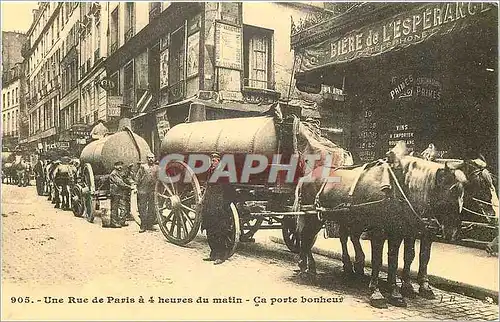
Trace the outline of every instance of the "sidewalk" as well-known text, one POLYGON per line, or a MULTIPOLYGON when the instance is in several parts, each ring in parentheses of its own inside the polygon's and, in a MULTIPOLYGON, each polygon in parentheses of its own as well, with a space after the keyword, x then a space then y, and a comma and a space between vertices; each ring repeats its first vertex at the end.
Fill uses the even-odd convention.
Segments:
MULTIPOLYGON (((497 303, 499 290, 498 279, 498 258, 490 256, 484 250, 434 242, 432 246, 431 258, 428 267, 429 280, 432 286, 460 293, 483 300, 490 296, 497 303)), ((341 245, 339 239, 324 239, 323 229, 319 234, 313 250, 314 253, 341 260, 341 245)), ((256 238, 267 238, 276 243, 284 244, 280 230, 272 231, 257 231, 256 238)), ((416 255, 411 267, 411 277, 416 279, 419 263, 419 240, 414 247, 416 255)), ((360 240, 365 254, 366 265, 371 267, 371 255, 370 242, 366 240, 360 240)), ((387 243, 384 245, 383 271, 387 271, 387 243)), ((403 267, 403 245, 401 245, 398 264, 401 270, 403 267)), ((353 260, 355 252, 349 240, 349 254, 353 260)))

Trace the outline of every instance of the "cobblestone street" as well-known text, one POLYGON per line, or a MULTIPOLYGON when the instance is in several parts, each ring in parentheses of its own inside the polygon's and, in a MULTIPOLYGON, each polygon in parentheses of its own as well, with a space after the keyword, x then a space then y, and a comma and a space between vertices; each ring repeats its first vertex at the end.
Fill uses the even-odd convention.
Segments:
POLYGON ((201 260, 208 252, 205 237, 201 235, 186 247, 179 247, 168 243, 159 231, 139 234, 136 223, 121 229, 102 229, 98 218, 93 225, 82 219, 75 218, 72 213, 55 209, 45 197, 37 197, 34 187, 20 188, 8 185, 2 185, 2 267, 3 277, 2 320, 53 319, 103 320, 108 319, 160 319, 165 320, 220 319, 281 319, 292 320, 331 319, 431 320, 440 319, 491 320, 498 319, 498 310, 496 306, 456 294, 437 290, 438 299, 431 301, 421 299, 409 300, 408 309, 389 306, 387 310, 373 309, 367 302, 367 290, 368 275, 364 281, 349 281, 342 276, 340 262, 317 256, 319 275, 316 282, 302 281, 296 277, 296 256, 283 247, 266 239, 259 239, 253 244, 240 244, 236 254, 223 265, 216 266, 201 260), (338 303, 300 303, 307 298, 330 299, 338 303), (71 304, 68 297, 87 299, 90 303, 71 304), (199 296, 208 298, 210 304, 196 303, 199 296), (177 301, 181 298, 194 303, 159 303, 177 301), (103 303, 92 303, 94 297, 103 298, 103 303), (63 298, 62 303, 46 304, 45 301, 54 301, 63 298), (298 303, 284 303, 285 299, 294 300, 298 303), (271 303, 272 298, 279 299, 279 303, 271 303), (141 296, 146 303, 138 303, 141 296), (219 299, 227 303, 213 303, 219 299))

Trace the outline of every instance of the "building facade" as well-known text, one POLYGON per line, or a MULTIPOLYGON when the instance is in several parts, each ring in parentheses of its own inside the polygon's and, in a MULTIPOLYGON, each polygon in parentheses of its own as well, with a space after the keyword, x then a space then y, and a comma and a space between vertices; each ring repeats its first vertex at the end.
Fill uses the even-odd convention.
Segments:
POLYGON ((404 140, 410 150, 421 152, 432 142, 438 150, 438 156, 446 158, 474 158, 482 153, 491 167, 497 168, 498 104, 498 51, 497 47, 498 27, 498 11, 495 5, 487 3, 415 3, 411 4, 373 3, 350 3, 342 15, 304 27, 298 26, 292 32, 292 46, 301 63, 297 66, 296 87, 305 92, 322 92, 325 88, 342 93, 343 100, 323 100, 322 109, 340 111, 332 116, 332 122, 345 129, 347 145, 359 162, 384 157, 386 151, 395 145, 397 141, 404 140))
POLYGON ((2 34, 2 135, 3 149, 14 150, 17 146, 19 141, 21 122, 21 116, 24 111, 24 102, 22 98, 22 92, 24 83, 23 70, 22 46, 26 39, 26 35, 19 32, 7 32, 3 31, 2 34))
POLYGON ((117 131, 119 118, 132 118, 133 130, 145 138, 154 151, 158 150, 164 132, 172 126, 188 119, 191 104, 196 103, 203 108, 203 118, 211 119, 255 115, 266 110, 270 104, 280 98, 296 98, 296 92, 291 85, 294 57, 290 47, 290 17, 297 22, 312 14, 325 13, 322 3, 294 3, 188 2, 53 2, 41 4, 34 14, 34 21, 28 33, 28 41, 25 51, 29 132, 25 143, 44 150, 54 147, 71 148, 77 155, 87 142, 89 129, 99 120, 103 120, 110 131, 117 131))
POLYGON ((280 98, 288 98, 294 61, 293 54, 290 50, 290 18, 299 20, 312 13, 323 12, 322 4, 313 5, 290 3, 187 2, 183 3, 153 2, 149 3, 109 3, 108 56, 104 63, 108 80, 112 85, 108 93, 108 114, 132 117, 134 130, 146 139, 153 150, 157 151, 164 132, 170 127, 188 120, 191 103, 197 103, 203 107, 203 118, 209 119, 256 115, 266 110, 270 104, 280 98))
POLYGON ((15 149, 18 144, 19 138, 19 124, 21 107, 20 109, 21 83, 21 64, 17 64, 14 68, 10 69, 8 74, 6 73, 2 87, 2 147, 11 150, 15 149))

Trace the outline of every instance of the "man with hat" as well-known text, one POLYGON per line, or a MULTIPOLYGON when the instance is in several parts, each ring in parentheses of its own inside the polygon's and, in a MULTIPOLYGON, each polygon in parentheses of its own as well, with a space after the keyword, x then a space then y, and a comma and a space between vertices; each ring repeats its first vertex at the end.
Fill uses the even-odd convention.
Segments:
POLYGON ((154 202, 154 193, 158 172, 158 166, 155 161, 155 157, 153 153, 149 152, 147 155, 147 163, 141 164, 137 172, 135 179, 137 186, 137 200, 140 219, 141 219, 141 223, 139 232, 142 233, 148 230, 153 230, 154 218, 155 214, 154 211, 155 207, 154 202))
POLYGON ((126 225, 122 225, 121 218, 121 214, 126 214, 126 206, 125 199, 132 187, 123 180, 122 173, 124 163, 121 161, 119 161, 114 163, 114 169, 111 173, 109 177, 110 186, 111 202, 111 219, 109 227, 112 228, 120 228, 126 225))
POLYGON ((219 166, 221 156, 217 153, 211 153, 211 165, 208 171, 207 187, 201 203, 202 223, 202 230, 206 230, 207 239, 210 249, 210 253, 208 257, 203 259, 206 261, 213 261, 215 266, 221 264, 229 257, 230 246, 228 242, 230 238, 232 217, 230 205, 236 198, 236 194, 234 189, 230 184, 220 181, 213 183, 208 183, 210 178, 219 166))

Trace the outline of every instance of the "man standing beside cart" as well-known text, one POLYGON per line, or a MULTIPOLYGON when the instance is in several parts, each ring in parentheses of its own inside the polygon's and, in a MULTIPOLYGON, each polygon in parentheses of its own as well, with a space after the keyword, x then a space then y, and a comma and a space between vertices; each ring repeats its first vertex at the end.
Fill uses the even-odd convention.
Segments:
MULTIPOLYGON (((206 230, 208 244, 211 250, 209 257, 204 259, 206 261, 214 261, 214 265, 222 264, 229 256, 230 247, 229 242, 229 235, 231 227, 230 206, 231 202, 235 199, 234 191, 230 185, 219 181, 219 182, 208 184, 201 204, 202 210, 202 229, 206 230)), ((211 156, 211 166, 208 172, 209 178, 213 175, 220 163, 220 155, 214 152, 211 156)))
POLYGON ((121 161, 119 161, 114 164, 114 169, 111 173, 109 177, 110 186, 111 202, 111 218, 109 228, 120 228, 127 225, 122 223, 121 217, 126 214, 126 204, 125 199, 129 193, 132 188, 132 186, 124 182, 122 172, 124 163, 121 161))
POLYGON ((155 161, 155 157, 153 153, 148 153, 147 158, 147 163, 141 164, 137 172, 135 180, 137 184, 137 199, 138 207, 141 223, 139 232, 142 233, 148 230, 153 230, 154 216, 154 211, 155 207, 154 202, 154 196, 156 180, 158 172, 158 166, 155 161))

